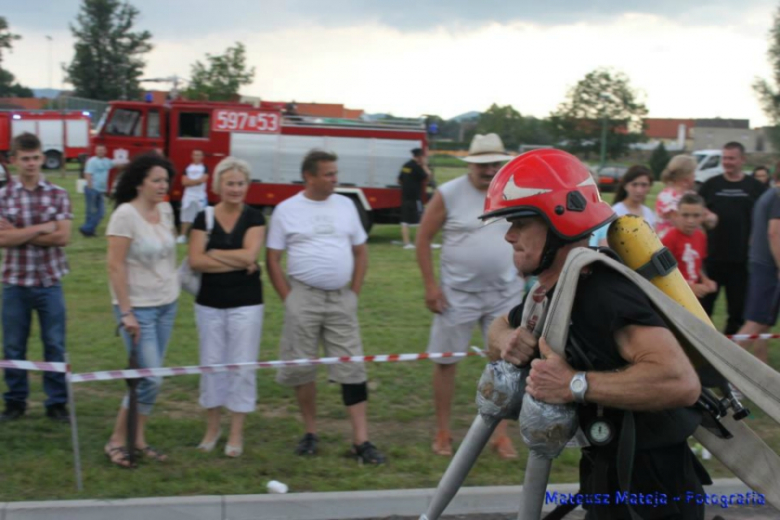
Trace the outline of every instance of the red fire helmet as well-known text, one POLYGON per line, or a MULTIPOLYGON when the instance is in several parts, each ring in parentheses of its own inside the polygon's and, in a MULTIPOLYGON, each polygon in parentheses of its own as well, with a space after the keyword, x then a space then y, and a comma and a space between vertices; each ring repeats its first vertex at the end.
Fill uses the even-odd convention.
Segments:
POLYGON ((602 201, 595 182, 589 171, 581 161, 569 153, 554 149, 538 149, 522 154, 505 165, 494 177, 488 190, 483 214, 480 218, 487 222, 504 218, 510 220, 523 217, 541 216, 558 236, 568 241, 575 241, 586 237, 593 231, 615 219, 615 213, 609 205, 602 201))

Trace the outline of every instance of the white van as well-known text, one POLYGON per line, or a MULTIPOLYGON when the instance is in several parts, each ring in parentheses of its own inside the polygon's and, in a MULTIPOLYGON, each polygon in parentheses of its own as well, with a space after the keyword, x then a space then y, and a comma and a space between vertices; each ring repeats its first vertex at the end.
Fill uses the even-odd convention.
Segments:
POLYGON ((723 173, 722 160, 722 149, 711 149, 709 150, 699 150, 692 153, 697 162, 697 167, 695 171, 695 181, 698 186, 711 178, 715 176, 723 173))

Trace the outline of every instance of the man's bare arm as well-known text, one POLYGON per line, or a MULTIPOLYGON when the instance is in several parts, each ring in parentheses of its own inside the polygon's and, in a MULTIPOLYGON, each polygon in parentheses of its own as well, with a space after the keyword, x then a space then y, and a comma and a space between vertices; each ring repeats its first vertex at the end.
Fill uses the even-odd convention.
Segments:
POLYGON ((425 209, 416 238, 416 255, 424 285, 425 291, 426 306, 434 313, 442 313, 446 305, 446 300, 443 295, 440 287, 436 280, 433 266, 431 245, 434 237, 443 227, 446 219, 446 208, 442 195, 437 191, 425 209))
MULTIPOLYGON (((585 395, 586 401, 612 407, 640 411, 653 411, 693 405, 701 393, 699 378, 676 339, 667 328, 630 325, 616 331, 615 338, 620 354, 629 364, 625 369, 611 372, 587 371, 588 390, 585 395)), ((544 340, 539 340, 540 351, 546 359, 533 360, 526 391, 534 397, 547 403, 565 403, 574 401, 569 384, 576 371, 560 356, 552 351, 544 340)))
POLYGON ((352 251, 354 258, 354 269, 350 289, 356 294, 360 294, 368 266, 368 250, 366 244, 364 243, 357 246, 352 246, 352 251))
POLYGON ((32 239, 30 243, 37 246, 46 247, 64 247, 68 245, 71 235, 71 230, 72 220, 60 220, 58 221, 54 221, 56 228, 54 232, 40 235, 32 239))
POLYGON ((770 219, 768 227, 768 240, 771 253, 777 266, 780 266, 780 219, 770 219))
POLYGON ((273 249, 266 247, 266 269, 272 284, 275 290, 280 297, 282 301, 286 300, 291 288, 288 281, 285 276, 281 266, 281 261, 284 251, 273 249))
POLYGON ((48 222, 46 223, 20 228, 13 227, 0 229, 0 247, 17 247, 30 242, 37 237, 55 232, 57 228, 55 222, 48 222))
POLYGON ((208 182, 208 175, 203 175, 197 179, 190 179, 186 174, 182 176, 182 186, 186 187, 190 187, 199 185, 208 182))

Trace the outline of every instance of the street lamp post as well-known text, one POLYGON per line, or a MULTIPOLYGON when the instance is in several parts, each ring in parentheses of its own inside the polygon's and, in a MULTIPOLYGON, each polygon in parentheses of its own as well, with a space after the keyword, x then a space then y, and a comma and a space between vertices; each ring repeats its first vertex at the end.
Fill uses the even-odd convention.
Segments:
POLYGON ((602 119, 602 127, 600 147, 600 167, 603 168, 605 164, 606 158, 607 122, 606 113, 602 119))
MULTIPOLYGON (((602 126, 600 146, 600 168, 604 168, 606 161, 607 139, 607 125, 608 121, 607 114, 607 109, 604 105, 602 112, 602 126)), ((601 92, 598 97, 604 100, 612 100, 612 95, 608 92, 601 92)))
POLYGON ((48 88, 53 88, 52 77, 53 79, 52 66, 53 68, 52 50, 53 38, 49 35, 45 36, 48 41, 48 88))

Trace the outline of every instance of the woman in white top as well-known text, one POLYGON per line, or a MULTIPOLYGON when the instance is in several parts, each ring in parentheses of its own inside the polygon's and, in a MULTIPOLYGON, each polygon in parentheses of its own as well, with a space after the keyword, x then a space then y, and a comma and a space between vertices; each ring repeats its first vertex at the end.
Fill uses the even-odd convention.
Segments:
MULTIPOLYGON (((627 170, 620 180, 615 196, 613 208, 618 217, 628 214, 642 216, 654 229, 656 222, 656 217, 654 212, 644 204, 648 193, 652 186, 653 178, 652 172, 646 167, 639 165, 634 165, 627 170)), ((588 245, 592 247, 598 246, 607 247, 607 234, 609 223, 593 232, 588 245)))
MULTIPOLYGON (((108 225, 108 266, 110 287, 115 314, 128 352, 134 347, 137 353, 138 364, 142 368, 161 367, 176 315, 179 285, 176 267, 175 230, 172 208, 165 200, 173 173, 172 165, 159 154, 147 154, 136 157, 130 162, 117 182, 115 195, 116 206, 108 225)), ((168 457, 146 442, 144 428, 160 388, 161 377, 142 378, 137 388, 138 422, 135 444, 140 453, 150 459, 162 461, 168 457)), ((126 395, 121 405, 112 434, 104 450, 111 462, 122 467, 130 467, 129 453, 126 447, 128 399, 126 395)))
POLYGON ((645 205, 645 201, 653 183, 653 175, 650 169, 641 165, 635 165, 630 167, 622 177, 618 186, 613 203, 613 208, 618 217, 628 214, 640 216, 654 228, 656 223, 656 216, 652 209, 645 205))

